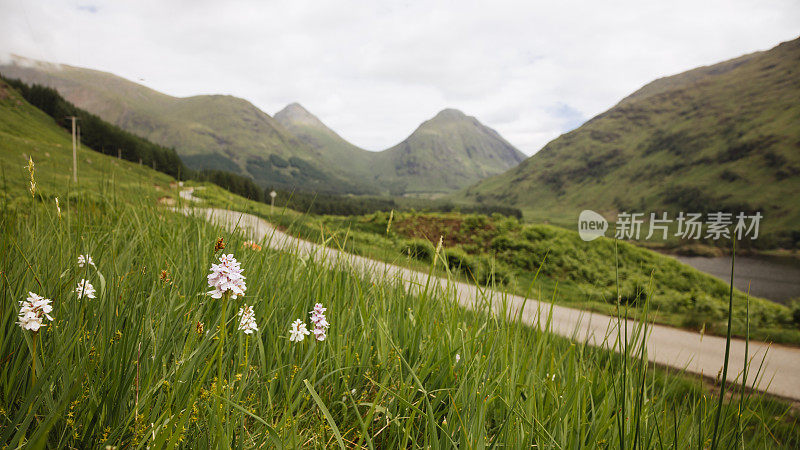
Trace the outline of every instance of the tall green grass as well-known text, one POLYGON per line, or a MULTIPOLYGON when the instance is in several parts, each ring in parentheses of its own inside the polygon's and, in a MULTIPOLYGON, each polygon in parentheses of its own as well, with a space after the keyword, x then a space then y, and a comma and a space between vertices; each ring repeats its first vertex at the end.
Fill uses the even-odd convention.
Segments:
POLYGON ((409 293, 397 282, 374 282, 345 268, 336 271, 287 253, 242 249, 245 235, 225 233, 203 221, 144 204, 84 201, 79 197, 64 206, 61 220, 48 204, 32 200, 28 209, 3 212, 0 218, 0 308, 0 442, 9 446, 95 448, 110 445, 121 448, 298 447, 416 448, 420 447, 661 448, 709 446, 719 410, 718 442, 741 448, 796 448, 800 443, 795 414, 784 404, 753 393, 717 404, 715 393, 698 380, 648 366, 642 344, 648 332, 643 326, 633 330, 632 343, 606 342, 605 348, 593 348, 548 333, 549 313, 543 310, 537 326, 524 326, 515 314, 492 314, 488 299, 479 299, 473 312, 459 307, 446 290, 430 288, 409 293), (207 271, 215 259, 214 244, 220 235, 241 263, 249 285, 245 298, 225 302, 205 296, 207 271), (35 381, 32 377, 33 335, 15 325, 18 304, 31 291, 53 299, 55 320, 37 334, 35 381), (331 327, 327 341, 288 342, 289 324, 297 318, 305 319, 317 300, 326 306, 331 327), (249 338, 236 330, 236 312, 243 302, 254 306, 260 331, 249 338), (78 299, 72 291, 80 278, 88 278, 99 291, 96 299, 78 299), (77 268, 77 255, 92 254, 97 267, 77 268), (221 318, 227 337, 220 347, 221 318))
MULTIPOLYGON (((255 208, 247 208, 246 212, 253 213, 282 226, 293 235, 319 243, 322 233, 329 243, 350 252, 420 270, 430 262, 434 245, 440 236, 445 236, 445 263, 462 280, 484 283, 493 279, 505 284, 505 288, 520 295, 525 294, 536 273, 540 273, 536 283, 548 298, 558 289, 558 301, 577 308, 613 315, 619 303, 629 305, 632 318, 642 317, 646 298, 650 309, 649 317, 657 323, 726 336, 729 284, 668 257, 626 242, 615 243, 612 239, 599 239, 590 243, 583 242, 576 232, 540 224, 525 224, 511 218, 451 213, 398 213, 391 228, 387 233, 388 214, 380 213, 365 216, 341 217, 275 213, 269 214, 255 208), (653 277, 653 291, 645 289, 653 277)), ((755 339, 793 345, 800 344, 800 321, 795 320, 789 307, 761 298, 750 297, 751 310, 745 311, 745 293, 734 289, 732 336, 744 337, 746 321, 751 321, 754 326, 751 336, 755 339)), ((201 194, 212 204, 222 203, 205 191, 201 194)))

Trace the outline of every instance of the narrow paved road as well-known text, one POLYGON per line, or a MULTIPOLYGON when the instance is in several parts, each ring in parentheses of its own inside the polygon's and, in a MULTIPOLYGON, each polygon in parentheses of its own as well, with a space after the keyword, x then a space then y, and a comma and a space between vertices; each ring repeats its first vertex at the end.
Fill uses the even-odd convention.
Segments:
POLYGON ((199 188, 188 188, 184 189, 179 192, 179 196, 183 199, 192 202, 196 202, 201 201, 201 199, 193 196, 193 192, 197 189, 202 189, 202 187, 197 187, 199 188))
MULTIPOLYGON (((279 250, 291 251, 330 266, 349 267, 373 279, 401 280, 411 291, 425 285, 428 275, 417 271, 335 250, 290 236, 278 230, 264 220, 252 215, 228 210, 186 207, 182 212, 204 218, 231 231, 235 229, 257 240, 264 240, 269 247, 279 250)), ((485 304, 487 298, 492 300, 495 311, 502 311, 504 301, 511 311, 521 312, 522 322, 535 325, 540 312, 544 317, 552 307, 552 332, 579 341, 602 347, 605 342, 616 342, 618 329, 617 319, 602 314, 583 311, 513 295, 507 295, 483 289, 470 284, 434 277, 430 280, 451 295, 464 307, 472 308, 478 303, 485 304)), ((720 373, 724 363, 725 339, 660 325, 651 325, 646 345, 648 359, 659 364, 714 378, 720 373)), ((750 341, 749 348, 753 368, 748 373, 748 387, 766 353, 760 382, 757 388, 768 393, 796 401, 800 400, 800 349, 761 342, 750 341)), ((728 379, 734 383, 740 380, 745 354, 745 342, 735 338, 731 343, 728 379)), ((630 336, 637 325, 635 321, 629 320, 626 325, 630 336)), ((184 199, 193 199, 190 191, 185 191, 184 199)))

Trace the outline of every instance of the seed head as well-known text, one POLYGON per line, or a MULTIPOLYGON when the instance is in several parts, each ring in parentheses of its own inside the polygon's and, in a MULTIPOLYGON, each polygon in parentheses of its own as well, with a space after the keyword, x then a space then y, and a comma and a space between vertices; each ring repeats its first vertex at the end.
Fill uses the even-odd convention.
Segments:
POLYGON ((224 237, 218 237, 215 244, 214 249, 214 251, 215 253, 225 248, 225 244, 223 238, 224 237))
POLYGON ((34 163, 32 159, 33 158, 29 156, 29 161, 27 166, 26 166, 29 172, 30 178, 30 189, 29 189, 32 196, 35 196, 36 186, 34 175, 34 163))
POLYGON ((388 234, 390 230, 393 219, 393 213, 394 213, 393 209, 392 209, 388 220, 386 230, 386 234, 388 234))

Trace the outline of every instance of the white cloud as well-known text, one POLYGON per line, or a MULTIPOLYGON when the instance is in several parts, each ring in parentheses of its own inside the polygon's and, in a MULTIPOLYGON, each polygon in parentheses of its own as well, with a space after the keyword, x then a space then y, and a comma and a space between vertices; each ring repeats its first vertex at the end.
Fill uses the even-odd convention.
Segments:
POLYGON ((382 4, 358 1, 155 1, 88 1, 0 0, 0 52, 109 71, 172 95, 185 96, 206 93, 224 93, 245 97, 272 115, 290 101, 299 101, 345 138, 368 149, 381 150, 401 141, 421 122, 447 106, 461 109, 499 131, 506 139, 530 155, 549 140, 602 111, 652 79, 770 47, 800 35, 800 4, 794 0, 763 1, 581 2, 415 2, 382 4))

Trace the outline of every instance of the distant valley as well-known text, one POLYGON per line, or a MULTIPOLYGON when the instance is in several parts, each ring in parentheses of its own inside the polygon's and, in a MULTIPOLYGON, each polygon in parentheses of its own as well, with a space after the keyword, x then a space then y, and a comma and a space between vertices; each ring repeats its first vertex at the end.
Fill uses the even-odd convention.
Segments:
POLYGON ((444 197, 458 202, 521 208, 527 219, 571 226, 582 209, 593 209, 613 220, 621 211, 762 212, 766 218, 758 248, 799 248, 800 236, 800 130, 800 38, 774 48, 653 81, 573 131, 558 137, 529 159, 495 131, 456 109, 445 109, 423 123, 399 144, 380 152, 367 151, 347 141, 299 103, 290 104, 272 117, 241 98, 217 95, 175 98, 113 75, 97 71, 18 58, 15 63, 0 66, 3 76, 53 87, 72 102, 133 133, 175 149, 188 167, 222 169, 250 177, 260 186, 339 194, 444 197))

